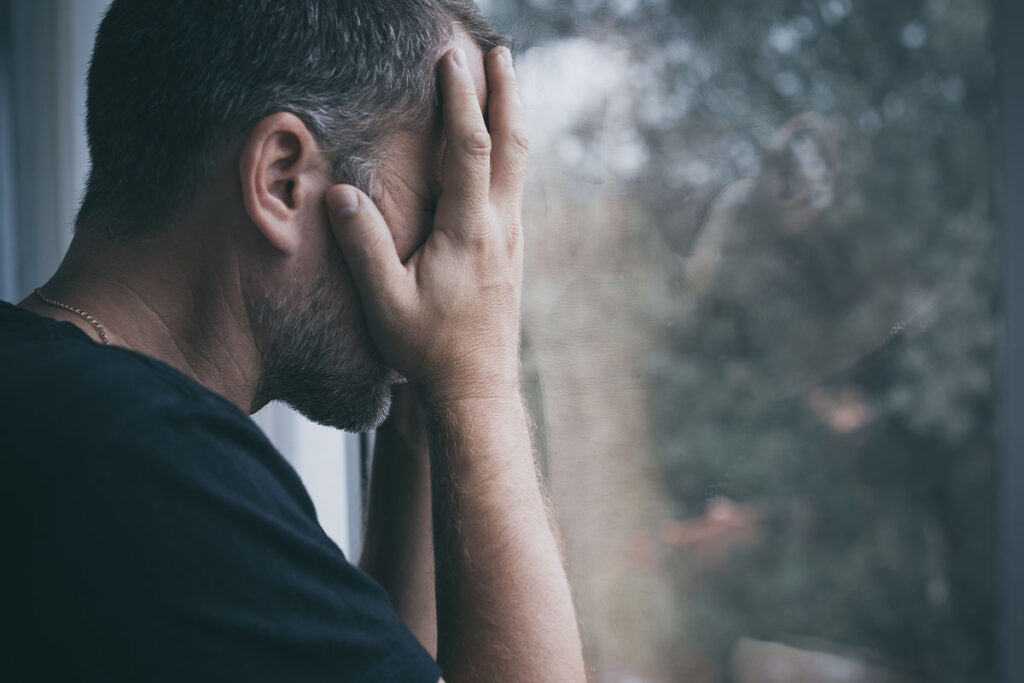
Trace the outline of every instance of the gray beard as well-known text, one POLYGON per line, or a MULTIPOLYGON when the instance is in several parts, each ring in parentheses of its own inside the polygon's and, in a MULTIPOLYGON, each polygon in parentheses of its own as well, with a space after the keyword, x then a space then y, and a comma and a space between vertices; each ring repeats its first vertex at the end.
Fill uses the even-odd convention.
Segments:
POLYGON ((369 338, 359 307, 354 305, 355 289, 350 281, 347 293, 341 285, 348 279, 338 256, 338 261, 326 260, 314 279, 251 305, 262 342, 263 373, 255 396, 255 407, 273 400, 283 401, 314 422, 352 432, 368 431, 377 428, 387 416, 391 405, 391 386, 402 379, 386 365, 369 338))

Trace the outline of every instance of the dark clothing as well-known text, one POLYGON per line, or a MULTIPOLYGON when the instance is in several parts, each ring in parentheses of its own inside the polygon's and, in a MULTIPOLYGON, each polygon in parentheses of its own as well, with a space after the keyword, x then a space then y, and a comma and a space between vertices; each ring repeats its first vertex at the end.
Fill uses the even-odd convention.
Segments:
POLYGON ((440 669, 397 617, 381 587, 348 563, 317 522, 314 508, 296 473, 243 411, 165 364, 129 350, 99 345, 72 324, 53 321, 0 302, 0 512, 3 516, 3 617, 6 621, 0 678, 11 681, 250 681, 255 682, 438 681, 440 669))

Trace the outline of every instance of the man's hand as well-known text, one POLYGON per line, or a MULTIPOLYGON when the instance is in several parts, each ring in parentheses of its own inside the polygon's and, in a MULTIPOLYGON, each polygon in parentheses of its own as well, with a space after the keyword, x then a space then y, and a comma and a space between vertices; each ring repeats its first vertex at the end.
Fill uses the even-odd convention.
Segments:
POLYGON ((485 125, 465 53, 457 48, 443 58, 439 67, 446 146, 442 165, 441 192, 434 219, 434 228, 425 243, 404 265, 400 260, 390 229, 371 200, 356 187, 334 186, 326 193, 334 233, 359 290, 371 335, 385 360, 432 402, 518 395, 519 307, 523 250, 520 212, 527 148, 522 109, 509 50, 500 47, 485 60, 489 94, 489 127, 485 125))
MULTIPOLYGON (((519 389, 519 302, 522 268, 521 194, 526 155, 523 116, 509 53, 499 48, 484 59, 489 92, 487 128, 484 123, 470 70, 461 51, 450 52, 439 64, 446 146, 433 233, 404 265, 399 258, 391 232, 369 198, 350 187, 332 187, 327 196, 334 232, 360 292, 371 334, 385 360, 410 380, 423 407, 429 439, 438 661, 451 683, 474 681, 584 681, 585 673, 572 599, 535 466, 527 417, 519 389)), ((390 485, 386 494, 402 495, 403 485, 390 485)), ((422 557, 407 566, 426 567, 422 557)), ((377 495, 379 500, 395 500, 391 495, 377 495)), ((393 528, 414 529, 413 522, 393 528)))

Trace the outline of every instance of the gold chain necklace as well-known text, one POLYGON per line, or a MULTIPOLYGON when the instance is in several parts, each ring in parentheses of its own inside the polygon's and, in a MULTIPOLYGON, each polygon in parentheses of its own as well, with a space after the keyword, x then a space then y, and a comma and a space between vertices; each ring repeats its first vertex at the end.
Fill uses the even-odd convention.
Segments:
POLYGON ((81 317, 94 328, 103 344, 108 346, 109 340, 104 327, 97 319, 85 311, 46 297, 41 291, 39 287, 33 291, 37 297, 46 304, 52 306, 71 312, 81 317))

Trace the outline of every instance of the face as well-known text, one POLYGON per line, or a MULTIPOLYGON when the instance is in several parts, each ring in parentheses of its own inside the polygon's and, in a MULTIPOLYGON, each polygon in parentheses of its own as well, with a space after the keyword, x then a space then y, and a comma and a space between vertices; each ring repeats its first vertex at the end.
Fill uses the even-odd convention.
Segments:
MULTIPOLYGON (((439 118, 430 130, 398 133, 391 136, 385 144, 383 158, 372 197, 391 228, 401 260, 406 261, 426 239, 432 228, 434 210, 441 190, 440 181, 445 142, 442 126, 439 118)), ((483 54, 469 36, 460 32, 451 47, 461 47, 466 53, 476 86, 477 96, 482 110, 486 111, 487 92, 483 54)))
POLYGON ((261 333, 261 354, 264 364, 255 399, 256 407, 272 400, 282 400, 314 422, 353 432, 372 430, 384 420, 390 408, 391 386, 401 380, 380 358, 366 331, 355 290, 339 254, 331 254, 306 277, 293 279, 289 286, 250 304, 261 333))
MULTIPOLYGON (((365 431, 379 426, 390 410, 392 385, 402 380, 379 355, 366 328, 356 290, 327 226, 323 243, 315 246, 315 264, 304 269, 308 276, 291 278, 290 284, 250 305, 262 331, 264 367, 261 386, 257 394, 258 405, 271 399, 283 400, 313 421, 351 431, 365 431)), ((444 149, 444 134, 439 120, 429 131, 399 132, 386 139, 372 197, 392 231, 400 259, 405 262, 427 238, 432 228, 434 208, 440 193, 440 172, 444 149)), ((459 35, 455 44, 463 48, 468 55, 482 109, 486 104, 486 86, 482 51, 465 35, 459 35)), ((329 226, 324 208, 313 220, 329 226)))

